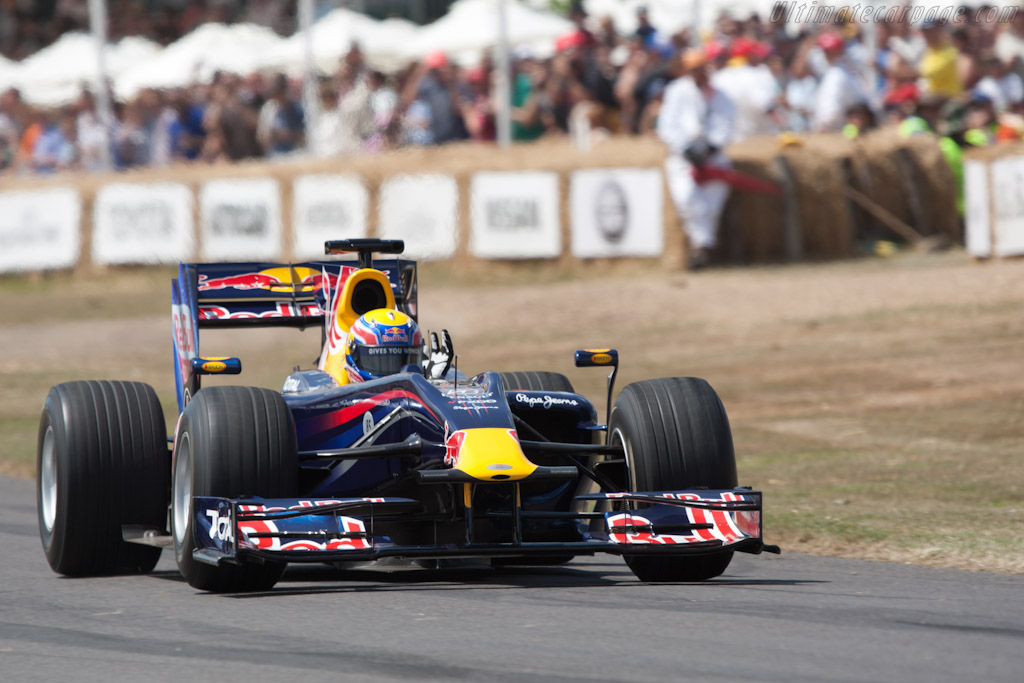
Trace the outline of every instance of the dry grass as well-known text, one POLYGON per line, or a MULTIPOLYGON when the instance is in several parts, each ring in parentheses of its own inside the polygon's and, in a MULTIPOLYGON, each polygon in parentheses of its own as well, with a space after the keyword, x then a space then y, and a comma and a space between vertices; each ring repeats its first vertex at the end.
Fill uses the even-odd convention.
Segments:
MULTIPOLYGON (((1024 574, 1024 377, 1020 373, 1024 331, 1024 262, 972 263, 960 252, 793 267, 711 271, 694 276, 628 264, 574 271, 562 264, 505 266, 466 275, 439 264, 421 270, 421 308, 425 327, 451 329, 464 371, 530 369, 562 371, 603 410, 603 372, 572 369, 572 348, 609 345, 621 350, 621 383, 657 376, 693 375, 706 377, 723 397, 734 427, 741 482, 766 491, 766 538, 790 550, 1024 574)), ((55 382, 90 377, 138 379, 154 384, 172 420, 174 411, 167 295, 170 271, 120 271, 90 278, 0 279, 5 356, 0 363, 0 429, 5 445, 0 471, 32 474, 36 419, 48 386, 55 382)), ((246 368, 243 382, 276 387, 294 363, 308 367, 319 343, 316 334, 271 329, 257 334, 220 333, 203 337, 205 351, 240 354, 246 368)))

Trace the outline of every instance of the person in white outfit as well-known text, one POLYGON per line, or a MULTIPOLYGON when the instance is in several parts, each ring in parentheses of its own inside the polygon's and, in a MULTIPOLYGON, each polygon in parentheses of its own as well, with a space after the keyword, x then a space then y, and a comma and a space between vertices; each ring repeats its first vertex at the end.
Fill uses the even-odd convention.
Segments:
POLYGON ((824 53, 828 61, 829 65, 818 87, 812 121, 812 127, 815 132, 840 132, 845 124, 847 111, 855 105, 868 102, 868 97, 862 82, 845 56, 845 45, 842 38, 835 32, 824 32, 818 39, 818 45, 824 53))
POLYGON ((770 135, 778 132, 778 127, 772 115, 778 100, 778 87, 772 73, 763 65, 752 65, 750 60, 763 46, 748 38, 741 37, 734 40, 731 50, 731 57, 726 67, 714 73, 711 80, 713 86, 726 94, 736 107, 735 143, 758 135, 770 135))
POLYGON ((723 150, 733 140, 735 123, 735 107, 727 95, 712 86, 707 71, 707 59, 703 51, 692 49, 685 52, 682 58, 683 74, 666 87, 656 129, 659 137, 669 148, 670 155, 666 161, 666 172, 669 190, 689 242, 689 267, 694 270, 708 264, 710 250, 716 245, 718 221, 729 192, 729 186, 721 180, 697 181, 694 176, 694 168, 707 164, 726 168, 730 163, 723 150))

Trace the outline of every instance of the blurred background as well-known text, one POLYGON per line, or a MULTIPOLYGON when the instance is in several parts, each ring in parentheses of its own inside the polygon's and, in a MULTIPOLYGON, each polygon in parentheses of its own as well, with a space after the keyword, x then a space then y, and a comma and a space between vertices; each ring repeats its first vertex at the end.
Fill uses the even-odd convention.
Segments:
POLYGON ((507 94, 513 142, 556 136, 654 135, 666 85, 682 73, 680 57, 688 47, 704 50, 718 86, 734 101, 738 115, 732 141, 785 131, 845 132, 848 137, 921 115, 929 132, 949 134, 960 147, 1019 141, 1024 130, 1024 15, 1010 2, 910 3, 903 5, 820 3, 802 12, 798 3, 751 0, 527 0, 309 0, 43 0, 1 0, 0 13, 0 173, 26 174, 160 165, 183 161, 213 162, 304 153, 325 157, 378 152, 390 148, 497 139, 507 94), (837 60, 850 72, 849 88, 838 88, 824 76, 837 60), (95 36, 107 41, 100 52, 95 36))

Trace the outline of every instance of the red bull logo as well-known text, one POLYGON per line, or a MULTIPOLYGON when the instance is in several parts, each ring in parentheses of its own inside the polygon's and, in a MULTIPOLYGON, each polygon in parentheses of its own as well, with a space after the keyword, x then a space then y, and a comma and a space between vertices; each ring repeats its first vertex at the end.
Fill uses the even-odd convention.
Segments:
POLYGON ((242 273, 212 278, 202 273, 198 279, 198 291, 229 289, 246 291, 251 290, 266 290, 285 293, 311 293, 327 288, 335 291, 356 269, 346 266, 341 268, 338 274, 307 267, 273 267, 272 268, 250 273, 242 273))
POLYGON ((383 330, 381 337, 383 343, 400 343, 409 341, 408 333, 404 328, 398 327, 390 327, 383 330))

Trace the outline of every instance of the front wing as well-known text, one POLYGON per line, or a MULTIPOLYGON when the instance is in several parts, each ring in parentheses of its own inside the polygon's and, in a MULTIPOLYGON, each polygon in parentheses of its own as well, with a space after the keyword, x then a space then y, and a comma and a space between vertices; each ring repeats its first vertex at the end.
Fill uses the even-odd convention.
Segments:
POLYGON ((761 493, 747 489, 660 492, 606 493, 578 496, 576 500, 601 502, 619 509, 602 513, 565 512, 565 518, 576 518, 583 540, 574 542, 523 542, 519 533, 507 543, 474 543, 468 525, 465 543, 446 545, 398 545, 385 535, 374 534, 375 521, 385 517, 391 522, 416 513, 420 505, 416 500, 400 498, 288 499, 232 499, 208 497, 194 497, 196 549, 194 559, 210 564, 268 560, 311 562, 363 561, 383 558, 520 557, 557 554, 590 555, 601 552, 622 555, 695 555, 731 551, 754 553, 779 551, 777 547, 763 544, 761 524, 761 493))

